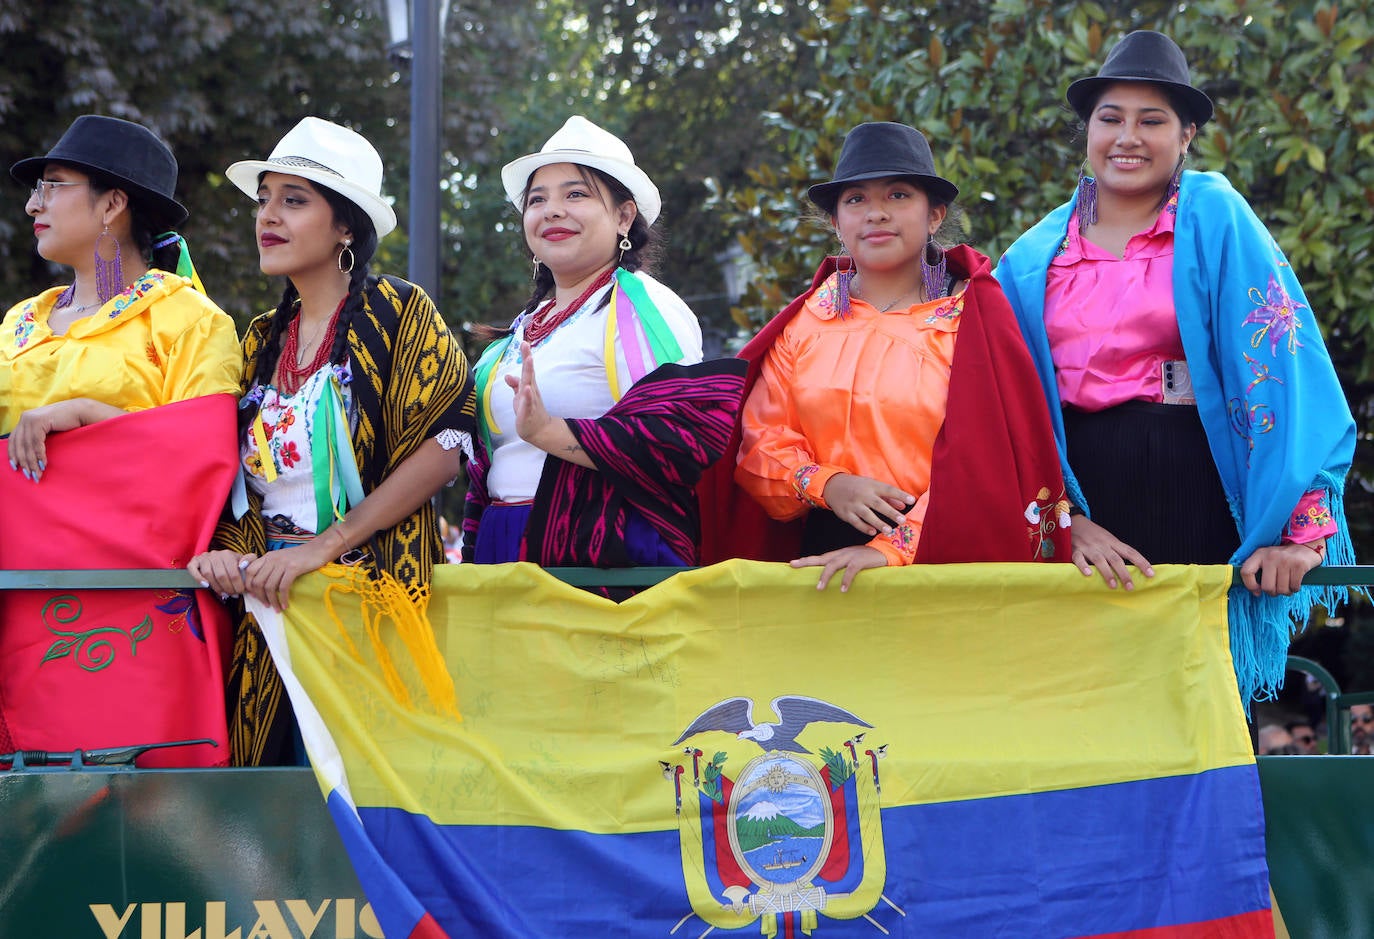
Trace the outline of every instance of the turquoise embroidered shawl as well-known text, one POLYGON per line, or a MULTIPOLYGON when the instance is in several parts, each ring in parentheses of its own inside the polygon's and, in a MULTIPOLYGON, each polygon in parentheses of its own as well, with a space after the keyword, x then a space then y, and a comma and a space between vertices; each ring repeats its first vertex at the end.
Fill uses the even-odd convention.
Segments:
MULTIPOLYGON (((1327 542, 1328 565, 1355 563, 1343 506, 1344 481, 1354 453, 1355 425, 1311 309, 1288 260, 1243 197, 1218 173, 1189 172, 1183 173, 1175 222, 1174 300, 1186 357, 1190 365, 1200 415, 1242 542, 1230 562, 1237 566, 1259 547, 1277 544, 1299 499, 1308 490, 1323 489, 1340 531, 1327 542)), ((1047 268, 1065 240, 1075 201, 1071 198, 1017 240, 1003 256, 995 273, 1013 306, 1035 363, 1050 409, 1070 498, 1087 513, 1090 509, 1067 462, 1061 407, 1043 318, 1047 268)), ((1290 597, 1253 597, 1241 587, 1230 592, 1231 647, 1242 701, 1269 699, 1282 682, 1289 639, 1319 603, 1330 611, 1349 598, 1346 588, 1307 588, 1290 597)))

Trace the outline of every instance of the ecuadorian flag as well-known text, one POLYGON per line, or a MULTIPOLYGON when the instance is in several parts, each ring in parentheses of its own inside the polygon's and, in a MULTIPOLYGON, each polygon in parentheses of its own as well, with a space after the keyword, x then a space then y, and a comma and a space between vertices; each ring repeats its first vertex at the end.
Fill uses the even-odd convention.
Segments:
POLYGON ((737 561, 678 576, 619 605, 565 585, 529 564, 438 570, 425 627, 358 574, 335 566, 299 582, 285 617, 257 610, 284 674, 329 805, 387 937, 700 937, 713 934, 842 937, 1272 937, 1259 786, 1227 648, 1226 599, 1230 568, 1164 568, 1132 593, 1111 592, 1067 565, 948 565, 865 572, 848 594, 815 591, 816 572, 737 561))

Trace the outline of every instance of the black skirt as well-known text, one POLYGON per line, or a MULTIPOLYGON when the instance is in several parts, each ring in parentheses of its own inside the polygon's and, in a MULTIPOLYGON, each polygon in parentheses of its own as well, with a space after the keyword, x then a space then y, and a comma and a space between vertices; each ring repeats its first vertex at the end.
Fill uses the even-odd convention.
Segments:
POLYGON ((1208 564, 1226 563, 1241 543, 1196 407, 1132 401, 1098 412, 1085 412, 1066 407, 1064 417, 1069 462, 1086 498, 1092 519, 1153 563, 1208 564))

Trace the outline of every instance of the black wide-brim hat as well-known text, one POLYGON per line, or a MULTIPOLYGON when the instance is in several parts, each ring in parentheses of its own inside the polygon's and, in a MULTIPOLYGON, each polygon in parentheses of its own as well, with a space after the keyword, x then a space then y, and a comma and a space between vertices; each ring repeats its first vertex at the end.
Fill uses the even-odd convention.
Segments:
POLYGON ((952 203, 958 195, 958 187, 935 173, 932 153, 926 138, 916 129, 907 125, 893 122, 873 122, 858 125, 846 135, 832 181, 811 186, 807 193, 812 202, 829 215, 834 216, 839 196, 844 187, 856 182, 889 177, 908 178, 921 187, 936 204, 952 203))
POLYGON ((1103 88, 1113 83, 1127 81, 1149 82, 1167 87, 1181 94, 1188 103, 1189 115, 1180 115, 1185 124, 1191 122, 1200 127, 1212 118, 1214 111, 1213 103, 1207 95, 1192 85, 1186 56, 1172 39, 1157 31, 1139 30, 1129 34, 1114 46, 1096 76, 1077 80, 1070 84, 1066 92, 1067 101, 1080 118, 1086 122, 1103 88))
POLYGON ((103 182, 125 191, 155 229, 172 228, 184 221, 189 212, 173 198, 178 176, 178 165, 169 147, 151 131, 139 124, 103 115, 84 115, 77 118, 46 155, 18 161, 9 169, 13 178, 27 186, 34 186, 47 164, 57 163, 91 174, 103 182))

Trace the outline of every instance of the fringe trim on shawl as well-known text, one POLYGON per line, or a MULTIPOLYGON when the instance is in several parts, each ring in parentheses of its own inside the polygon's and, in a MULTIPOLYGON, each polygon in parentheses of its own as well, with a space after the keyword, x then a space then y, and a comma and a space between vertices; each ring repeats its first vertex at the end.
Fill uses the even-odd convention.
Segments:
MULTIPOLYGON (((1312 611, 1319 606, 1332 616, 1339 606, 1349 602, 1351 589, 1343 586, 1305 587, 1289 597, 1253 596, 1243 587, 1231 588, 1228 602, 1231 652, 1241 700, 1249 717, 1251 701, 1272 700, 1283 683, 1289 645, 1293 637, 1305 629, 1312 611)), ((1355 557, 1345 517, 1343 480, 1328 472, 1322 472, 1313 487, 1325 488, 1329 506, 1340 527, 1327 541, 1326 564, 1333 566, 1355 565, 1355 557)), ((1354 593, 1369 598, 1365 588, 1356 588, 1354 593)), ((1237 558, 1231 563, 1239 565, 1245 559, 1237 558)))
POLYGON ((320 570, 333 581, 325 587, 323 599, 327 611, 355 660, 362 662, 363 657, 344 627, 332 601, 334 592, 357 594, 361 599, 361 614, 374 659, 380 667, 383 680, 395 699, 408 709, 418 710, 382 638, 382 624, 389 624, 402 640, 419 676, 434 711, 461 721, 453 681, 436 641, 427 610, 430 595, 428 586, 415 585, 408 588, 385 571, 372 573, 360 566, 329 564, 320 570))

